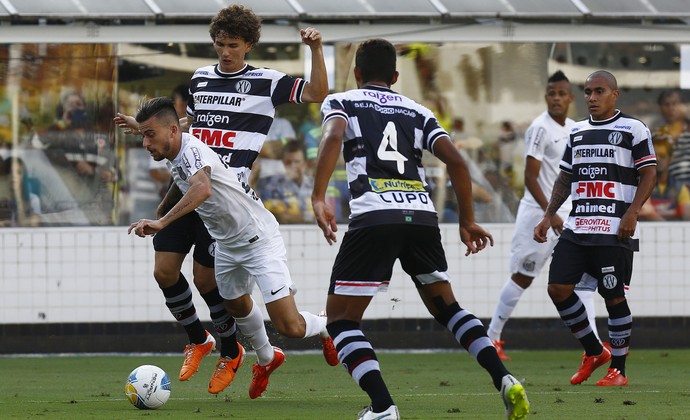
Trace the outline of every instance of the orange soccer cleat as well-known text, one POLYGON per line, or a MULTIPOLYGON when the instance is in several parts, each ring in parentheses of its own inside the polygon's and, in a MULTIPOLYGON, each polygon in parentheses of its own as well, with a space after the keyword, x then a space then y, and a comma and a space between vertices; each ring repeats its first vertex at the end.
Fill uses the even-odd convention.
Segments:
POLYGON ((216 342, 213 336, 206 330, 206 341, 201 344, 188 344, 183 351, 185 357, 179 376, 179 381, 185 381, 189 379, 197 372, 200 363, 203 358, 214 350, 216 342))
POLYGON ((628 378, 622 374, 618 369, 614 368, 608 368, 608 373, 600 380, 595 384, 598 386, 628 386, 628 378))
POLYGON ((570 383, 574 385, 579 384, 587 380, 596 369, 610 361, 611 357, 610 351, 604 346, 601 354, 594 356, 583 355, 581 364, 578 370, 571 378, 570 383))
POLYGON ((504 341, 502 340, 496 340, 492 342, 494 346, 500 359, 501 360, 506 361, 513 360, 508 356, 506 355, 503 349, 504 341))
POLYGON ((234 378, 238 369, 243 362, 245 355, 245 351, 242 345, 238 343, 237 344, 239 352, 238 356, 233 359, 228 357, 220 357, 217 363, 216 368, 210 380, 208 387, 208 392, 214 394, 218 394, 230 385, 234 378))
POLYGON ((253 374, 249 389, 249 395, 251 399, 259 398, 265 390, 269 382, 269 377, 272 372, 280 366, 282 365, 285 360, 285 356, 282 350, 278 347, 274 347, 274 358, 268 365, 264 366, 255 363, 252 368, 253 374))
POLYGON ((330 366, 337 366, 339 363, 338 357, 338 353, 336 348, 331 337, 325 338, 320 338, 322 345, 323 354, 326 361, 330 366))

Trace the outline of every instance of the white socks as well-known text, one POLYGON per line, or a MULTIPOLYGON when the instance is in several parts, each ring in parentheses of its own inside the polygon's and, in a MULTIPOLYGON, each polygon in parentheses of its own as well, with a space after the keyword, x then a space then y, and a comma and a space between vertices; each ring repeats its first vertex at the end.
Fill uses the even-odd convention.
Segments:
POLYGON ((304 311, 300 311, 299 314, 304 318, 306 326, 305 329, 305 334, 304 338, 310 337, 318 335, 322 338, 328 337, 328 333, 326 329, 327 318, 313 314, 309 312, 304 311))
POLYGON ((267 365, 273 360, 274 354, 273 347, 270 342, 266 331, 263 316, 252 298, 252 308, 249 314, 243 318, 235 318, 235 321, 242 334, 248 339, 256 353, 259 365, 267 365))
POLYGON ((505 324, 511 315, 525 289, 516 284, 511 278, 504 285, 501 291, 495 312, 490 322, 487 333, 492 342, 500 340, 500 337, 505 324))

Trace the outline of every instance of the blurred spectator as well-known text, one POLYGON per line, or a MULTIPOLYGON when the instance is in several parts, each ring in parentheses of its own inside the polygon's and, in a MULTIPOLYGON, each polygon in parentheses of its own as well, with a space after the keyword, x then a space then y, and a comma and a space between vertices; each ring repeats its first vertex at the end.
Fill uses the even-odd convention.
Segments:
POLYGON ((4 159, 0 159, 0 226, 37 226, 40 222, 39 214, 41 210, 38 195, 32 192, 32 187, 24 163, 20 158, 12 157, 8 157, 4 159))
POLYGON ((286 173, 262 177, 258 181, 257 190, 266 208, 274 214, 280 223, 296 223, 313 222, 314 218, 311 205, 311 194, 313 186, 313 178, 305 174, 307 168, 304 148, 298 140, 291 140, 284 145, 282 152, 282 162, 286 173))
POLYGON ((289 120, 276 115, 268 132, 264 143, 260 151, 257 167, 252 167, 252 178, 257 179, 256 184, 257 186, 260 179, 278 175, 285 175, 285 169, 281 160, 283 146, 289 142, 296 139, 296 133, 289 120))
POLYGON ((658 99, 658 103, 661 115, 663 119, 663 124, 654 130, 654 137, 660 140, 664 139, 672 145, 672 150, 671 161, 669 167, 669 175, 677 181, 687 184, 690 183, 690 121, 687 116, 687 110, 682 91, 679 89, 672 89, 661 93, 658 99))
POLYGON ((513 125, 511 121, 503 121, 501 124, 501 132, 498 139, 499 157, 499 170, 502 175, 512 179, 513 173, 513 166, 515 151, 515 140, 518 138, 513 125))
POLYGON ((321 138, 322 131, 320 113, 320 103, 309 103, 307 116, 303 121, 298 130, 300 138, 305 146, 307 166, 307 172, 311 177, 314 174, 315 164, 318 152, 319 143, 321 138))
POLYGON ((86 216, 91 224, 106 225, 112 224, 113 194, 114 183, 117 179, 115 167, 115 157, 112 144, 107 133, 98 132, 94 129, 92 116, 88 115, 84 100, 78 93, 72 91, 63 94, 56 110, 56 121, 40 134, 38 145, 45 153, 71 194, 71 198, 63 196, 62 200, 74 200, 86 216))
POLYGON ((669 170, 669 165, 671 158, 671 143, 664 138, 654 138, 654 147, 657 158, 657 184, 652 193, 649 199, 642 208, 639 215, 639 220, 652 220, 656 221, 671 220, 690 220, 690 192, 687 185, 683 184, 670 175, 669 170))

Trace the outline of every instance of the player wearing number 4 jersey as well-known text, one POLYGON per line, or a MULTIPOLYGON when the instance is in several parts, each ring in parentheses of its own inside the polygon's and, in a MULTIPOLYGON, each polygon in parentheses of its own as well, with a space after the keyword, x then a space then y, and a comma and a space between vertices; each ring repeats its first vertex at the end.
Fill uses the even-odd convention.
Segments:
POLYGON ((548 292, 561 318, 586 351, 580 367, 571 379, 571 384, 579 384, 588 379, 594 370, 610 361, 608 372, 596 385, 603 386, 616 386, 629 384, 625 369, 632 328, 632 315, 625 296, 624 285, 629 283, 632 273, 633 252, 639 250, 639 237, 637 217, 642 206, 650 196, 656 183, 656 159, 649 130, 642 122, 621 113, 615 106, 619 95, 616 78, 609 72, 601 70, 589 75, 584 84, 585 101, 590 113, 589 118, 574 125, 560 165, 561 172, 554 185, 551 197, 544 216, 534 230, 534 239, 542 243, 546 241, 551 219, 568 197, 572 197, 572 209, 554 251, 549 274, 548 292), (585 273, 597 279, 599 294, 604 298, 608 315, 608 326, 611 350, 605 348, 593 332, 587 317, 587 311, 574 291, 575 285, 585 273))
POLYGON ((370 397, 372 405, 359 414, 359 419, 399 419, 399 414, 382 376, 375 352, 360 327, 363 314, 376 292, 387 290, 395 260, 399 259, 404 270, 409 274, 429 312, 454 335, 456 339, 490 375, 494 385, 503 398, 509 420, 527 417, 529 406, 524 388, 505 368, 480 321, 469 311, 460 307, 452 292, 436 213, 421 163, 423 151, 431 152, 445 162, 460 206, 460 238, 467 247, 466 255, 479 252, 493 242, 493 237, 474 221, 469 173, 465 162, 431 111, 389 88, 397 79, 395 47, 387 41, 374 38, 363 43, 357 48, 354 73, 358 89, 327 96, 322 106, 323 136, 317 162, 312 204, 317 221, 329 245, 335 241, 336 222, 334 210, 324 201, 328 183, 342 149, 349 181, 351 214, 349 227, 333 266, 327 304, 328 330, 334 340, 341 362, 351 376, 370 397))

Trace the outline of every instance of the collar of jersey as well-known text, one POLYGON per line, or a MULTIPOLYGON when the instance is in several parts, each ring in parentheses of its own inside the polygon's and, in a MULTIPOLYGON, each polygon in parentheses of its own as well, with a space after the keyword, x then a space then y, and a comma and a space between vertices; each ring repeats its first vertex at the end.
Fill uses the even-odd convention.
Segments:
POLYGON ((385 87, 377 85, 375 85, 367 84, 363 86, 362 89, 379 90, 380 91, 391 92, 395 93, 392 89, 385 87))
POLYGON ((601 125, 605 125, 610 123, 621 117, 622 114, 620 110, 616 109, 616 111, 615 115, 608 119, 604 120, 593 120, 590 114, 589 119, 589 123, 592 125, 596 126, 601 125))
POLYGON ((226 73, 221 71, 218 64, 214 65, 214 70, 216 74, 222 77, 232 77, 240 75, 247 72, 250 68, 250 67, 246 62, 244 66, 241 70, 231 73, 226 73))

